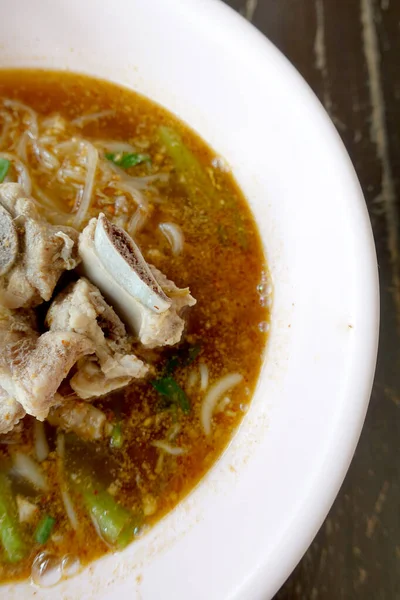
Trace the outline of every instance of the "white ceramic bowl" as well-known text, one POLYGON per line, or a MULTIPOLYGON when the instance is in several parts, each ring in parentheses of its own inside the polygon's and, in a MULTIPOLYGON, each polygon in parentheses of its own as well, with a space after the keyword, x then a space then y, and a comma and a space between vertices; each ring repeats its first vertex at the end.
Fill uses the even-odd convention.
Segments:
POLYGON ((0 65, 69 69, 99 76, 127 85, 158 101, 188 123, 229 162, 255 214, 262 235, 275 287, 271 334, 264 367, 252 406, 230 447, 197 489, 152 531, 121 554, 107 556, 56 589, 38 592, 25 583, 1 590, 9 598, 64 598, 123 598, 191 600, 266 599, 273 595, 300 559, 326 515, 346 473, 360 433, 371 391, 378 337, 378 290, 376 260, 368 215, 356 176, 337 134, 317 100, 302 79, 271 44, 231 10, 215 0, 117 0, 101 3, 94 0, 15 0, 1 5, 0 40, 0 65))

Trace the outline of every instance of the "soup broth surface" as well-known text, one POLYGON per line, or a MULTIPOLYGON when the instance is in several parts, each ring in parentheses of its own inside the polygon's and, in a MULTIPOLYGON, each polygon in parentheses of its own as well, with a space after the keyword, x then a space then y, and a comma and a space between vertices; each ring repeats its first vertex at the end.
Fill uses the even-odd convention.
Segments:
MULTIPOLYGON (((110 83, 74 74, 26 70, 22 71, 0 71, 0 155, 11 158, 6 181, 22 179, 15 158, 25 166, 31 182, 31 196, 37 200, 40 211, 52 223, 70 224, 80 229, 101 212, 131 234, 147 260, 181 288, 188 288, 198 303, 187 312, 187 326, 180 345, 149 350, 137 345, 137 355, 152 365, 150 376, 91 403, 105 413, 113 433, 98 441, 82 440, 74 433, 43 423, 49 452, 43 461, 37 460, 35 419, 26 415, 16 443, 0 438, 0 472, 5 474, 20 512, 24 501, 33 506, 31 518, 19 522, 25 546, 22 558, 13 562, 0 555, 0 582, 30 577, 35 558, 43 551, 56 561, 68 555, 73 564, 84 565, 109 551, 124 547, 124 540, 111 545, 94 524, 95 518, 78 482, 87 476, 104 512, 112 505, 130 513, 132 537, 137 536, 168 512, 191 490, 224 450, 249 406, 261 366, 269 322, 269 297, 268 273, 256 224, 243 196, 224 161, 202 139, 169 112, 140 95, 110 83), (40 490, 13 471, 16 451, 33 459, 46 479, 47 488, 40 490), (205 429, 203 408, 211 389, 230 375, 235 383, 223 393, 212 410, 208 434, 205 429), (77 216, 92 155, 98 161, 89 205, 77 223, 77 216), (182 391, 189 405, 185 410, 181 395, 169 387, 164 394, 154 383, 168 379, 182 391), (37 542, 38 526, 50 517, 51 531, 46 542, 37 542), (66 492, 76 518, 75 528, 66 512, 66 492), (121 181, 120 170, 128 176, 128 187, 121 181)), ((70 393, 67 380, 63 392, 70 393)), ((38 306, 39 319, 44 307, 38 306)))

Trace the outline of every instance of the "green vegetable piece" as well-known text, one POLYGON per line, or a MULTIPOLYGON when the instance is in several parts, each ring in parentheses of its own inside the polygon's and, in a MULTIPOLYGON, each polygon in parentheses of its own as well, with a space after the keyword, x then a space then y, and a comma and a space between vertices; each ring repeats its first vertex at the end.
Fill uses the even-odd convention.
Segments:
MULTIPOLYGON (((168 154, 171 158, 184 186, 189 198, 193 203, 198 202, 199 198, 208 201, 208 210, 221 210, 221 206, 218 200, 220 193, 214 186, 209 176, 201 164, 190 150, 186 147, 178 133, 166 126, 160 126, 159 131, 160 141, 165 147, 168 154)), ((229 209, 233 211, 236 226, 238 235, 237 241, 243 249, 247 249, 248 243, 246 233, 239 213, 237 209, 237 203, 228 195, 224 195, 224 206, 223 210, 229 209)), ((218 232, 222 243, 228 243, 228 238, 227 231, 220 228, 219 225, 218 232)))
POLYGON ((119 449, 122 447, 123 443, 123 436, 122 427, 120 423, 118 423, 114 425, 111 435, 110 442, 111 447, 119 449))
POLYGON ((121 550, 125 548, 134 538, 139 532, 141 523, 143 519, 140 517, 136 517, 133 515, 131 515, 131 519, 127 525, 122 531, 118 537, 116 545, 121 550))
POLYGON ((184 391, 175 380, 172 376, 168 376, 155 380, 151 381, 152 386, 156 389, 159 394, 166 397, 173 403, 179 405, 184 413, 189 413, 191 408, 189 399, 184 391))
POLYGON ((143 163, 144 162, 152 162, 149 156, 145 154, 137 153, 123 153, 106 153, 105 157, 116 165, 124 169, 128 169, 129 168, 143 163))
POLYGON ((12 493, 10 481, 5 474, 0 473, 0 542, 4 549, 5 555, 8 560, 13 563, 18 562, 23 559, 26 554, 26 547, 22 537, 15 500, 12 493))
POLYGON ((86 507, 92 518, 101 536, 105 542, 113 546, 124 547, 134 538, 137 523, 133 515, 128 509, 117 503, 115 499, 105 490, 98 490, 90 485, 81 490, 86 507))
POLYGON ((34 538, 37 543, 42 544, 46 543, 50 537, 51 533, 56 521, 54 518, 49 515, 45 515, 39 522, 35 531, 34 538))
POLYGON ((6 159, 2 158, 0 158, 0 182, 1 184, 4 180, 8 172, 10 165, 10 161, 6 159))
POLYGON ((182 177, 187 193, 192 201, 198 200, 198 190, 210 200, 215 199, 216 194, 211 182, 205 171, 197 159, 193 154, 186 146, 179 135, 173 130, 165 126, 160 126, 159 131, 160 139, 174 163, 175 168, 182 177))
POLYGON ((109 545, 119 549, 121 549, 131 542, 138 531, 143 519, 142 514, 134 514, 129 510, 117 502, 117 500, 105 489, 103 485, 90 474, 86 470, 83 464, 79 470, 81 474, 75 479, 70 481, 71 487, 82 497, 84 505, 92 520, 100 537, 109 545))

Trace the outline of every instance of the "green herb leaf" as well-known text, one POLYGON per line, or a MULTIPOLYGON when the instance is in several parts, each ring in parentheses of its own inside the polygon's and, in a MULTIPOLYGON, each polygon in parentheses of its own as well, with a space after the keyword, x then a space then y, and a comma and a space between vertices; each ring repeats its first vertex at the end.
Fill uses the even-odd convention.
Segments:
POLYGON ((6 159, 2 158, 0 158, 0 182, 1 184, 4 180, 8 172, 10 165, 10 161, 6 159))
POLYGON ((179 405, 182 410, 186 414, 190 412, 190 402, 186 394, 173 377, 169 376, 155 380, 151 381, 152 385, 160 395, 164 396, 169 399, 173 403, 179 405))
POLYGON ((51 532, 55 524, 56 520, 52 517, 46 514, 40 521, 35 531, 34 537, 36 542, 40 544, 43 544, 47 542, 51 534, 51 532))
POLYGON ((129 168, 140 164, 144 162, 152 162, 149 156, 145 154, 137 153, 124 153, 106 153, 105 157, 116 165, 124 169, 128 169, 129 168))

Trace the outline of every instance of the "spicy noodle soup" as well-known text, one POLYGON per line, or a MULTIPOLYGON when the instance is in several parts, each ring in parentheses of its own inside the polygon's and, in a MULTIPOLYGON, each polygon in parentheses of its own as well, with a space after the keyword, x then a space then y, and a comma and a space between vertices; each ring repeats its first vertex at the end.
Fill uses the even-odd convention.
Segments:
POLYGON ((0 404, 12 403, 13 410, 0 412, 0 484, 0 582, 29 577, 41 585, 53 584, 110 550, 122 549, 172 508, 188 493, 223 451, 248 408, 261 366, 269 322, 270 285, 257 227, 227 165, 195 133, 162 108, 137 94, 109 83, 74 74, 28 71, 0 71, 0 205, 0 226, 5 259, 0 260, 1 320, 10 339, 0 366, 0 404), (53 241, 43 248, 52 253, 56 243, 64 243, 41 272, 40 286, 28 268, 28 229, 32 222, 53 241), (49 364, 49 379, 60 377, 56 388, 48 392, 47 381, 41 381, 43 392, 34 397, 37 373, 44 375, 49 364), (66 361, 59 370, 51 351, 38 352, 39 344, 47 344, 62 342, 54 356, 66 361), (15 298, 12 286, 17 275, 23 277, 25 296, 15 298), (52 281, 49 293, 42 291, 44 272, 52 281), (95 314, 88 327, 81 325, 85 306, 86 316, 95 314), (23 369, 15 357, 25 343, 23 369), (15 256, 9 253, 9 239, 19 247, 15 256), (32 360, 42 360, 41 367, 31 368, 32 360))

